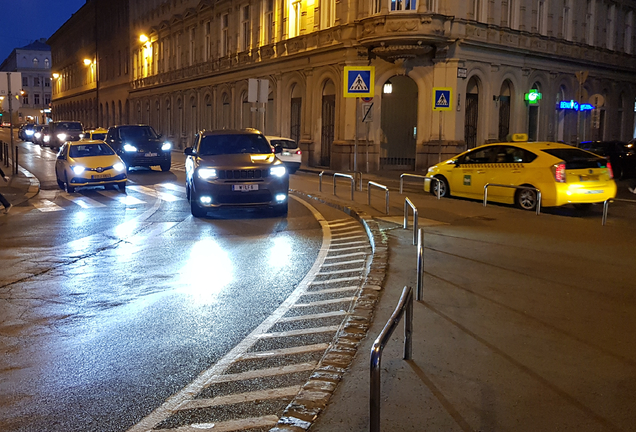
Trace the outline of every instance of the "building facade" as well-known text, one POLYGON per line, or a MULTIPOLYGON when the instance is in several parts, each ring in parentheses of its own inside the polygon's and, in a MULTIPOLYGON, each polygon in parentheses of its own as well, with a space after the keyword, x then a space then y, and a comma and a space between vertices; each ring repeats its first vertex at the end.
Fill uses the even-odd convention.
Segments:
POLYGON ((19 105, 13 108, 14 115, 13 124, 19 124, 27 122, 41 124, 45 123, 49 117, 50 107, 52 97, 51 80, 51 51, 44 38, 23 47, 14 49, 10 55, 0 66, 0 72, 19 72, 21 76, 21 92, 19 96, 19 105))
POLYGON ((424 170, 441 159, 483 143, 506 140, 511 133, 527 133, 531 140, 550 140, 571 143, 593 139, 633 139, 636 92, 636 59, 634 55, 634 0, 509 0, 248 0, 240 2, 225 0, 128 0, 129 64, 127 99, 109 100, 113 115, 103 120, 116 119, 120 101, 129 122, 150 124, 181 148, 190 145, 195 132, 201 129, 257 127, 269 135, 289 136, 301 144, 305 165, 342 170, 387 169, 424 170), (344 73, 345 66, 374 67, 373 100, 345 98, 344 73), (253 77, 267 82, 269 95, 265 104, 250 102, 248 83, 253 77), (439 110, 436 89, 446 91, 445 109, 439 110))

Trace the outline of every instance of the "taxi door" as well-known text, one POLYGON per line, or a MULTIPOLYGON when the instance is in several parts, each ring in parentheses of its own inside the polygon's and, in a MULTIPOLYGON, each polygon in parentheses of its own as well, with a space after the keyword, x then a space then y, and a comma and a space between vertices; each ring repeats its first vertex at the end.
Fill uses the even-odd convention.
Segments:
POLYGON ((453 173, 450 186, 451 194, 461 196, 473 198, 483 198, 484 187, 487 181, 488 172, 491 168, 494 159, 496 146, 490 146, 486 147, 481 147, 468 152, 458 159, 456 166, 453 170, 453 173))
MULTIPOLYGON (((487 183, 496 184, 513 185, 517 186, 527 182, 529 173, 526 170, 525 163, 529 163, 536 158, 536 155, 524 149, 510 145, 499 145, 495 151, 495 158, 487 179, 487 183)), ((513 203, 516 189, 512 188, 505 188, 493 186, 488 188, 488 196, 492 197, 504 202, 513 203)))

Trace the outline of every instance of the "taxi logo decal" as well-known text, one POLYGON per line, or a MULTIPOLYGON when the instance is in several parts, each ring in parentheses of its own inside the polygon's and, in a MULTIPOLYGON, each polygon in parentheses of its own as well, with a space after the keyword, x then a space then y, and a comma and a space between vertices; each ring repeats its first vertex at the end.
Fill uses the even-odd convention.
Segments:
POLYGON ((471 175, 464 175, 463 184, 466 186, 470 186, 471 184, 471 175))

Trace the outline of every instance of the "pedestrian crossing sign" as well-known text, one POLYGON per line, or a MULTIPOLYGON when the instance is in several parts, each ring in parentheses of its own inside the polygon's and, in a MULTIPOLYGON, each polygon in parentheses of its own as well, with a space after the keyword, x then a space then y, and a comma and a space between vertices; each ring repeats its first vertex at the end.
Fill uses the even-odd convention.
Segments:
POLYGON ((344 97, 373 97, 374 95, 375 70, 374 66, 346 66, 344 69, 344 97))
POLYGON ((452 100, 452 88, 433 88, 433 111, 448 111, 452 110, 451 102, 452 100))

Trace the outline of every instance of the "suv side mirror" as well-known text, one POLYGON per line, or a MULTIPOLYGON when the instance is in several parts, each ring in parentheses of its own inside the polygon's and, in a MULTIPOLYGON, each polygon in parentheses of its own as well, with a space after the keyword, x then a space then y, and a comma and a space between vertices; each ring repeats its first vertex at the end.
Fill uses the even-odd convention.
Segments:
POLYGON ((184 149, 184 154, 188 156, 193 156, 195 153, 193 148, 192 147, 188 147, 184 149))

